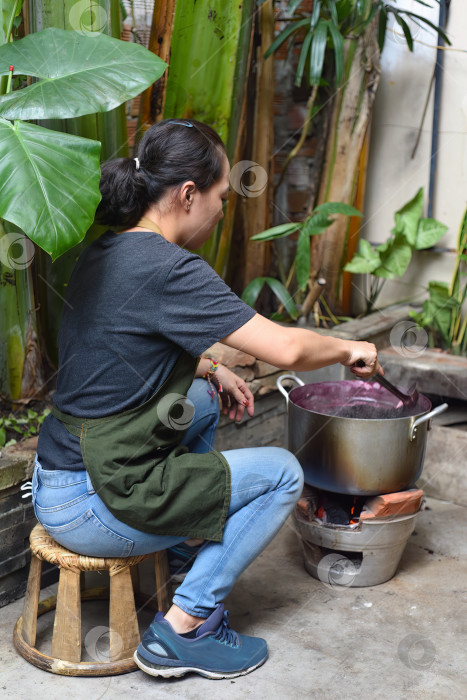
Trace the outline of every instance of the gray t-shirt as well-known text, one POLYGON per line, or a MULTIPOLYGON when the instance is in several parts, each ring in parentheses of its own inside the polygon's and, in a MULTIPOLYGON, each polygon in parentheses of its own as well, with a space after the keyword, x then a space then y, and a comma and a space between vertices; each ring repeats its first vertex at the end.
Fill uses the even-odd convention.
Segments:
MULTIPOLYGON (((108 231, 81 253, 71 277, 63 310, 59 335, 59 368, 54 402, 59 410, 80 417, 95 418, 120 412, 142 404, 153 395, 169 375, 183 349, 196 358, 213 344, 242 326, 255 315, 255 311, 238 298, 206 262, 201 257, 167 241, 159 234, 137 230, 119 234, 108 231)), ((41 428, 38 445, 38 457, 43 469, 83 469, 79 439, 71 435, 60 421, 49 414, 41 428)))

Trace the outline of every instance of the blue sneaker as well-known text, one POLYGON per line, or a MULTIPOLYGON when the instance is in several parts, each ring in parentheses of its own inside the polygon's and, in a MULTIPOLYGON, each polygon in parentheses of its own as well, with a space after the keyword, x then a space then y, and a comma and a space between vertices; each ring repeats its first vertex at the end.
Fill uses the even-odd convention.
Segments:
POLYGON ((134 654, 134 659, 139 668, 150 675, 163 677, 182 676, 189 672, 194 672, 211 679, 232 678, 249 673, 264 663, 268 656, 266 640, 239 634, 229 628, 228 615, 222 602, 211 615, 196 631, 192 637, 177 634, 161 612, 157 613, 153 622, 143 635, 143 639, 134 654))

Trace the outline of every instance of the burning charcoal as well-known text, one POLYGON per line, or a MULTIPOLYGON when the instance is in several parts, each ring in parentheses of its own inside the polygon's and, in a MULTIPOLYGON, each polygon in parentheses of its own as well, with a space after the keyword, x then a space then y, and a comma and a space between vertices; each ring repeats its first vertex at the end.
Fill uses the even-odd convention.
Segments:
POLYGON ((349 524, 350 519, 349 514, 344 507, 340 504, 336 502, 332 503, 328 502, 325 507, 326 518, 326 522, 337 524, 345 525, 349 524))

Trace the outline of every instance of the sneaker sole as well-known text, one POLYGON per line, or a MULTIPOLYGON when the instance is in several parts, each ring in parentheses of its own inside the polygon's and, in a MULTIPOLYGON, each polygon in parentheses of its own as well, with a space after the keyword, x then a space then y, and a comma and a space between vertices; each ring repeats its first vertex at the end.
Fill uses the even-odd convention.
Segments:
POLYGON ((192 666, 166 666, 154 664, 149 662, 144 659, 135 650, 133 659, 140 669, 151 676, 167 678, 174 677, 181 677, 190 672, 194 672, 207 678, 212 679, 234 678, 240 676, 246 675, 264 664, 268 657, 267 656, 256 664, 244 670, 231 672, 218 672, 192 666))

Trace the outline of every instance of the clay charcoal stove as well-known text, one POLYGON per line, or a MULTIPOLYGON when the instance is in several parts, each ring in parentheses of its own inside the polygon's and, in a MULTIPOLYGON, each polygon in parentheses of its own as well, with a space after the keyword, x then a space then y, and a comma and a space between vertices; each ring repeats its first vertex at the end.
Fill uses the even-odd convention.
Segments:
POLYGON ((294 512, 294 518, 303 548, 305 568, 314 577, 333 586, 362 587, 376 585, 390 579, 395 573, 408 539, 414 528, 416 516, 420 509, 423 491, 416 489, 370 497, 354 496, 323 491, 306 485, 304 492, 294 512))

